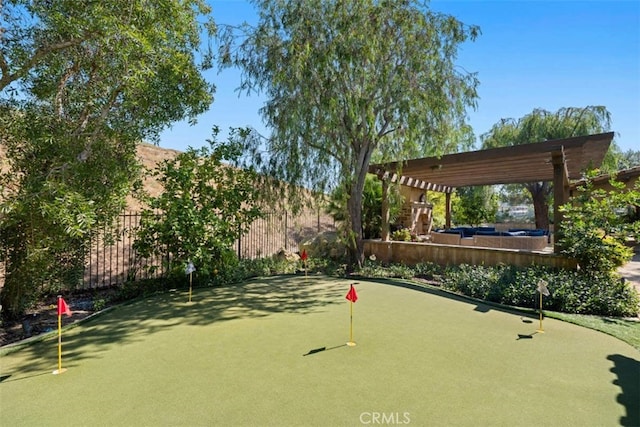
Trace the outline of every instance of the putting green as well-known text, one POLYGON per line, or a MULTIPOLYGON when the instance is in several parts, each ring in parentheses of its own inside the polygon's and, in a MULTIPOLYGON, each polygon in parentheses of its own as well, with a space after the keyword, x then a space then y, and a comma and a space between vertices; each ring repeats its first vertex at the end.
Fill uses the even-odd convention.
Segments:
POLYGON ((233 287, 197 289, 190 305, 184 292, 173 292, 118 307, 75 328, 63 330, 63 375, 51 375, 57 364, 57 337, 52 337, 1 357, 0 410, 3 425, 114 425, 123 426, 190 425, 364 425, 397 424, 430 425, 557 425, 570 426, 634 425, 640 423, 640 353, 629 345, 604 334, 552 319, 544 319, 544 333, 536 333, 539 320, 458 298, 437 290, 422 290, 400 282, 360 281, 356 286, 359 299, 353 306, 354 348, 344 345, 349 339, 349 303, 345 298, 350 281, 321 277, 284 276, 250 281, 233 287))

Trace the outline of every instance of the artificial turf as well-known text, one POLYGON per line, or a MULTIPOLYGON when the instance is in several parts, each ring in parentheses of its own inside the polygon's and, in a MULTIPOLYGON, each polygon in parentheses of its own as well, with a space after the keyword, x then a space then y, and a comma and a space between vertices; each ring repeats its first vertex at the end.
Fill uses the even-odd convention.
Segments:
POLYGON ((253 280, 233 287, 197 289, 190 305, 184 292, 172 292, 120 306, 77 327, 63 331, 63 366, 69 370, 60 376, 50 374, 57 366, 57 340, 55 336, 3 356, 0 365, 0 415, 3 425, 111 425, 115 426, 204 425, 351 425, 374 424, 530 426, 535 425, 591 426, 640 424, 640 352, 612 336, 553 319, 543 320, 544 333, 537 333, 539 319, 458 298, 435 289, 419 289, 401 282, 360 281, 356 286, 359 298, 353 307, 354 348, 344 345, 349 339, 349 302, 344 298, 352 281, 321 277, 283 276, 253 280))

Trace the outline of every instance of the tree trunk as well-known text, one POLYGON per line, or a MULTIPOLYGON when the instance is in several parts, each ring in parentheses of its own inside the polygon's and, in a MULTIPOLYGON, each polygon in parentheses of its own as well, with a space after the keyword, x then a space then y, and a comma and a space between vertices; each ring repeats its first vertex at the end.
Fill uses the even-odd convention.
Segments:
POLYGON ((351 227, 349 239, 349 259, 348 270, 351 271, 357 266, 358 268, 362 266, 364 261, 364 250, 362 220, 362 198, 366 177, 368 170, 371 154, 373 147, 370 141, 363 140, 353 144, 354 153, 356 156, 352 165, 353 175, 353 179, 349 184, 349 197, 347 204, 350 219, 351 227))
POLYGON ((351 227, 350 231, 352 236, 348 239, 349 259, 348 269, 350 272, 354 270, 356 266, 361 267, 364 261, 364 249, 362 229, 362 193, 364 185, 359 186, 357 182, 350 189, 350 196, 347 203, 351 227))
MULTIPOLYGON (((26 294, 25 283, 31 283, 25 280, 24 274, 26 256, 27 254, 24 239, 22 242, 17 239, 10 239, 5 240, 8 246, 5 262, 5 281, 0 293, 1 314, 4 319, 9 320, 15 320, 19 318, 24 314, 25 294, 26 294)), ((16 230, 12 228, 8 233, 13 233, 10 237, 20 236, 16 230)))
POLYGON ((549 217, 548 213, 549 209, 549 205, 547 200, 551 186, 546 182, 536 182, 538 183, 527 184, 526 187, 531 194, 534 210, 536 228, 540 229, 549 230, 549 217))
POLYGON ((6 320, 15 320, 20 318, 24 312, 23 305, 23 287, 20 279, 17 274, 6 273, 5 282, 2 288, 2 292, 0 294, 0 302, 2 309, 2 317, 6 320))

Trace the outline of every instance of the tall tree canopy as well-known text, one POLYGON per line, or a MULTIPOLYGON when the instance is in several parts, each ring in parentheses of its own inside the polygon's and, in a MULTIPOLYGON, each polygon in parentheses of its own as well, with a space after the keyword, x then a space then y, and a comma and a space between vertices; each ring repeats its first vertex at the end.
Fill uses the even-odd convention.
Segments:
POLYGON ((464 124, 467 107, 473 106, 476 98, 477 77, 456 67, 454 61, 460 44, 477 36, 479 28, 466 26, 454 17, 432 12, 423 2, 400 0, 327 1, 323 0, 291 1, 255 0, 260 19, 255 27, 246 24, 238 28, 227 27, 221 34, 220 53, 224 66, 238 66, 244 71, 240 90, 266 92, 267 100, 261 112, 272 133, 267 141, 253 141, 254 155, 266 148, 265 170, 287 182, 324 191, 329 185, 342 184, 348 191, 347 205, 350 232, 351 264, 363 262, 361 210, 363 186, 372 155, 377 151, 385 158, 401 159, 408 154, 423 152, 426 144, 434 154, 443 152, 449 135, 464 124))
MULTIPOLYGON (((481 136, 483 148, 490 148, 510 146, 599 133, 610 131, 610 114, 604 106, 588 106, 583 108, 571 107, 562 108, 555 112, 551 112, 543 109, 536 109, 527 115, 519 119, 502 119, 492 127, 490 131, 481 136)), ((552 187, 550 182, 532 182, 524 185, 531 194, 534 207, 536 227, 549 230, 549 199, 552 187)))
MULTIPOLYGON (((201 25, 197 19, 210 11, 203 0, 104 0, 89 3, 70 0, 6 0, 0 4, 0 140, 9 158, 5 173, 0 176, 0 235, 6 252, 6 277, 1 296, 3 314, 15 318, 38 292, 76 283, 82 266, 82 247, 97 226, 109 224, 115 214, 120 212, 137 170, 135 155, 136 144, 142 140, 156 140, 160 131, 176 120, 194 117, 207 109, 212 100, 213 88, 203 78, 195 55, 200 46, 201 25)), ((206 26, 212 30, 212 20, 206 26)))

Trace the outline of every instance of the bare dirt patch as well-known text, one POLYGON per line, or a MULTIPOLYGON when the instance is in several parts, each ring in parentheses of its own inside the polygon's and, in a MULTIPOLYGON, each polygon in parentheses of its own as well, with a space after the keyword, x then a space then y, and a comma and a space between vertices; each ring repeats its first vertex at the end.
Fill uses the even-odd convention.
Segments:
MULTIPOLYGON (((57 296, 51 296, 33 308, 28 310, 20 320, 10 321, 3 320, 0 329, 0 348, 47 333, 57 330, 58 326, 57 307, 57 296)), ((62 323, 65 326, 80 321, 97 312, 96 307, 101 310, 107 307, 114 289, 101 289, 69 296, 65 296, 65 300, 69 306, 72 312, 71 316, 62 315, 62 323)))

